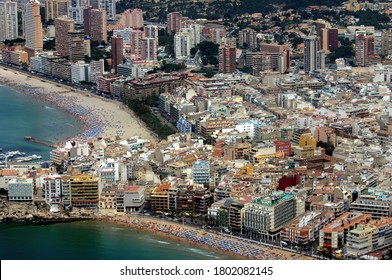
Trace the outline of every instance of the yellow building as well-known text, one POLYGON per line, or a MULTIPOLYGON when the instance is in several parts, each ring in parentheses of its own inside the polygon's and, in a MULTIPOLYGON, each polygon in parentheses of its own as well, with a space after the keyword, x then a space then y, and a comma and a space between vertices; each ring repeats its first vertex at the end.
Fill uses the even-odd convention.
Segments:
POLYGON ((169 189, 172 187, 168 184, 164 184, 160 186, 155 188, 154 189, 151 193, 151 207, 154 212, 161 211, 167 211, 168 209, 168 199, 169 189))
POLYGON ((85 174, 75 175, 70 177, 71 197, 71 202, 73 206, 80 207, 86 207, 93 208, 98 206, 99 200, 99 179, 100 178, 85 174))
POLYGON ((345 6, 346 10, 355 12, 360 10, 361 7, 357 0, 349 0, 349 3, 345 6))
POLYGON ((310 158, 314 156, 314 152, 316 149, 317 144, 316 139, 312 137, 310 133, 305 133, 301 135, 298 146, 294 146, 294 154, 301 158, 310 158))

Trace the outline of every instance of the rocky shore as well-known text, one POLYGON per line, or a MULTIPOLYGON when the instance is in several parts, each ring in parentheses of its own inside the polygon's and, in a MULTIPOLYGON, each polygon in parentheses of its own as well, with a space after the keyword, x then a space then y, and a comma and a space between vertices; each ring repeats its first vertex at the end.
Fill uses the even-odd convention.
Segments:
POLYGON ((84 220, 91 220, 95 218, 94 213, 84 209, 76 209, 71 212, 61 211, 58 213, 50 213, 50 207, 44 202, 10 202, 3 198, 0 198, 0 222, 30 222, 46 224, 48 223, 67 222, 77 221, 84 220))

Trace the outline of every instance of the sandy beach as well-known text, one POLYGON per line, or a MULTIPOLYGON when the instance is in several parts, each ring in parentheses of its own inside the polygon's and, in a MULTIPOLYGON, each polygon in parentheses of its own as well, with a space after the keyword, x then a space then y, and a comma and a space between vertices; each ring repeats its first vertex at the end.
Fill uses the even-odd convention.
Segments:
POLYGON ((127 139, 133 136, 139 136, 146 139, 156 139, 155 135, 146 127, 144 123, 137 118, 134 113, 120 102, 103 98, 86 92, 74 90, 62 85, 36 78, 14 70, 2 68, 0 72, 0 83, 5 84, 18 91, 29 94, 34 95, 38 98, 46 101, 76 117, 82 122, 84 129, 83 133, 74 136, 74 138, 85 140, 101 137, 105 138, 118 136, 122 139, 127 139))
POLYGON ((131 227, 143 231, 147 231, 159 236, 170 239, 189 244, 196 247, 225 254, 234 259, 277 260, 288 260, 292 259, 297 260, 313 260, 311 257, 267 246, 255 244, 248 241, 236 239, 236 238, 197 228, 168 221, 162 221, 147 217, 132 217, 122 216, 124 217, 108 218, 103 220, 131 227))

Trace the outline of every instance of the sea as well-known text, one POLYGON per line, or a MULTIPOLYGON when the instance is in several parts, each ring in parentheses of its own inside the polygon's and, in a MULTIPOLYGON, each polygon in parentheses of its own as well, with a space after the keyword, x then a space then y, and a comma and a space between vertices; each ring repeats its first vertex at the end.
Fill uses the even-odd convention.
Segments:
POLYGON ((38 140, 43 140, 55 143, 78 134, 82 131, 82 127, 79 121, 74 117, 48 103, 38 99, 31 95, 18 92, 6 86, 0 84, 0 146, 3 150, 1 153, 18 150, 26 153, 26 156, 35 154, 41 156, 45 160, 49 160, 49 154, 52 148, 47 146, 30 142, 24 140, 24 136, 31 136, 38 140))
MULTIPOLYGON (((72 260, 77 259, 90 260, 121 260, 125 259, 142 260, 192 260, 229 259, 226 255, 216 253, 186 245, 170 240, 163 239, 149 233, 138 231, 127 227, 100 222, 82 221, 83 222, 61 223, 42 225, 31 223, 0 223, 0 260, 72 260)), ((4 85, 0 85, 0 147, 4 150, 0 153, 18 150, 29 155, 35 154, 40 155, 45 159, 49 159, 49 153, 53 148, 25 141, 24 136, 30 136, 39 139, 55 142, 78 134, 82 128, 77 119, 50 104, 37 99, 30 95, 18 92, 4 85)))
POLYGON ((61 223, 42 225, 31 223, 0 223, 0 260, 7 260, 226 260, 231 258, 227 256, 167 239, 160 238, 150 233, 119 225, 96 221, 78 221, 80 222, 61 223))

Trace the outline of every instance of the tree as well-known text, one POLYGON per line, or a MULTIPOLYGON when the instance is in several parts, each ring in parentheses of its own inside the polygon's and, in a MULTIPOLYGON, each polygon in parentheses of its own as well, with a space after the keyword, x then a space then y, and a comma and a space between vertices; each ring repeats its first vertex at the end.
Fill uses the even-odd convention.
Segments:
POLYGON ((211 69, 209 68, 208 67, 203 75, 208 78, 212 78, 216 73, 211 69))
POLYGON ((326 150, 326 154, 330 156, 334 155, 333 154, 334 149, 334 145, 330 142, 326 142, 320 141, 317 143, 317 147, 320 147, 325 149, 326 150))

